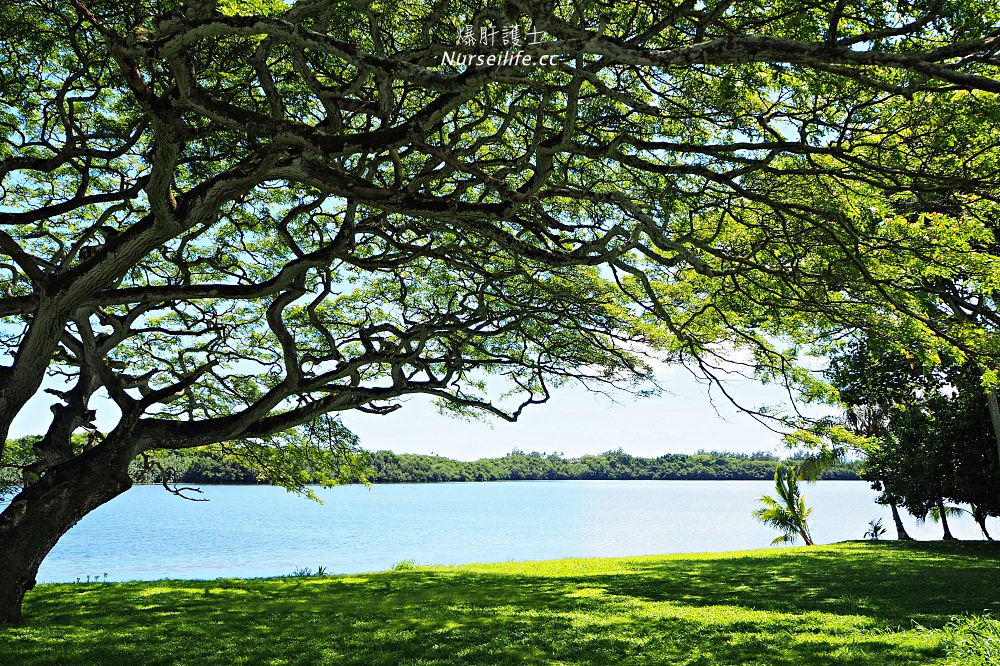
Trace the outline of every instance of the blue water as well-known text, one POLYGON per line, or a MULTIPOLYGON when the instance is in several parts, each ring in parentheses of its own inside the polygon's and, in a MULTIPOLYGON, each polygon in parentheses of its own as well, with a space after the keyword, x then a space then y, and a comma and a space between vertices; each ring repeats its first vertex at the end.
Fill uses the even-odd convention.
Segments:
MULTIPOLYGON (((177 498, 157 486, 138 486, 87 516, 62 539, 40 568, 39 582, 56 582, 107 576, 107 580, 238 577, 288 575, 296 569, 324 567, 331 573, 385 570, 401 560, 415 560, 417 564, 456 564, 473 562, 732 550, 768 547, 776 533, 750 518, 758 496, 774 491, 770 481, 553 481, 352 486, 316 491, 325 503, 318 504, 277 488, 262 486, 206 486, 207 502, 192 502, 177 498)), ((817 544, 861 538, 870 519, 881 516, 888 536, 895 536, 889 511, 873 503, 874 494, 864 482, 830 481, 804 486, 807 503, 813 507, 812 524, 817 544)), ((982 538, 977 526, 968 518, 950 520, 958 538, 982 538)), ((917 528, 912 518, 903 518, 915 538, 940 538, 941 529, 931 522, 917 528)), ((1000 534, 999 520, 989 525, 1000 534)))

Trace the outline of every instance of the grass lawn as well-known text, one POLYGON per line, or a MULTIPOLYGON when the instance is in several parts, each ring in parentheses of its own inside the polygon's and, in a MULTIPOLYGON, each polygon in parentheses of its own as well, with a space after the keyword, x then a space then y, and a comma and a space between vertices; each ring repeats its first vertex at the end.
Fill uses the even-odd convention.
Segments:
POLYGON ((372 574, 301 578, 41 585, 26 598, 26 626, 0 629, 0 665, 71 664, 355 664, 359 665, 500 664, 658 664, 725 665, 948 664, 941 633, 919 629, 942 627, 954 614, 1000 610, 1000 546, 981 542, 940 543, 850 542, 831 546, 727 553, 432 567, 372 574))

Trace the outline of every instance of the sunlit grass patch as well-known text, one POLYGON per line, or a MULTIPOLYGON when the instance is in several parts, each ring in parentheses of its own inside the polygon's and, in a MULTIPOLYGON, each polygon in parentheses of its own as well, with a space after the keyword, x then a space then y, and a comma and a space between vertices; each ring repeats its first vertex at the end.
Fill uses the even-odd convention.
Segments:
POLYGON ((428 567, 361 575, 266 579, 39 586, 26 600, 27 625, 0 630, 0 664, 332 664, 360 665, 558 664, 819 665, 948 664, 949 639, 945 628, 953 616, 980 611, 1000 599, 1000 547, 982 543, 851 543, 825 547, 611 559, 573 559, 527 563, 507 562, 456 567, 428 567))
POLYGON ((955 617, 943 627, 933 632, 941 637, 951 663, 961 666, 1000 666, 1000 618, 985 614, 969 614, 955 617))

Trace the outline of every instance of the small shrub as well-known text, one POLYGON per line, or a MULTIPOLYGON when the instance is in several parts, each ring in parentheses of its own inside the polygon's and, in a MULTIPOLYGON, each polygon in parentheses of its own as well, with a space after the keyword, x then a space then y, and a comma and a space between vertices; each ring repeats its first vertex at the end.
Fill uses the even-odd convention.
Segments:
POLYGON ((415 568, 415 560, 411 559, 403 560, 393 565, 392 570, 397 571, 411 570, 415 568))
POLYGON ((312 569, 307 567, 302 568, 297 568, 292 572, 291 577, 308 577, 313 575, 312 569))
POLYGON ((863 538, 869 538, 873 540, 879 540, 882 535, 886 532, 885 528, 881 525, 881 518, 870 520, 869 523, 869 529, 864 533, 863 538))

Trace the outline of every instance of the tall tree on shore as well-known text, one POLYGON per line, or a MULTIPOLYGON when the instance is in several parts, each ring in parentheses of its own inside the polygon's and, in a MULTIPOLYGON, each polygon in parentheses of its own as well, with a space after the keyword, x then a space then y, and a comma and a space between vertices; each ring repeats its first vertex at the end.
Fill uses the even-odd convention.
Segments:
POLYGON ((819 389, 774 340, 792 330, 795 345, 820 331, 881 323, 917 337, 937 337, 991 359, 981 332, 996 324, 990 247, 997 165, 997 5, 989 0, 924 1, 889 5, 849 2, 546 2, 507 0, 503 12, 473 3, 180 0, 30 0, 0 5, 0 288, 0 447, 28 400, 43 390, 55 397, 46 433, 28 452, 0 448, 0 464, 18 465, 24 482, 0 516, 0 622, 17 622, 39 564, 63 533, 88 512, 129 488, 128 465, 139 456, 218 443, 293 489, 316 448, 348 453, 355 441, 334 416, 348 410, 387 414, 409 393, 429 394, 446 410, 516 419, 525 407, 548 400, 552 387, 572 379, 633 385, 650 374, 639 353, 647 350, 716 378, 735 352, 759 378, 785 378, 819 389), (467 25, 525 41, 515 48, 557 64, 455 67, 443 55, 462 48, 487 57, 496 44, 455 45, 467 25), (949 299, 967 319, 949 328, 925 318, 911 300, 949 299), (93 435, 77 446, 71 436, 83 429, 93 435))
POLYGON ((856 428, 856 432, 869 440, 864 450, 867 458, 860 474, 882 493, 878 501, 902 506, 922 520, 929 516, 942 524, 945 539, 953 538, 947 521, 949 513, 944 500, 968 505, 986 535, 985 517, 1000 514, 1000 472, 984 388, 981 384, 980 369, 973 363, 960 363, 945 357, 930 363, 888 341, 872 336, 856 341, 832 360, 828 374, 850 414, 871 414, 869 426, 856 428))

